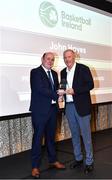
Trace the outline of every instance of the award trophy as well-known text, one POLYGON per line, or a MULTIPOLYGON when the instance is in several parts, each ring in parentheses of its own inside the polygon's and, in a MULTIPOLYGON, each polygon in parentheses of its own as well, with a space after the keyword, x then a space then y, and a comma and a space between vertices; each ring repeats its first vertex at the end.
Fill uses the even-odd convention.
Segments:
POLYGON ((59 107, 59 109, 64 109, 65 105, 65 101, 64 96, 66 88, 67 81, 65 80, 67 79, 62 79, 59 85, 59 89, 58 92, 63 94, 64 95, 59 95, 58 103, 59 107))

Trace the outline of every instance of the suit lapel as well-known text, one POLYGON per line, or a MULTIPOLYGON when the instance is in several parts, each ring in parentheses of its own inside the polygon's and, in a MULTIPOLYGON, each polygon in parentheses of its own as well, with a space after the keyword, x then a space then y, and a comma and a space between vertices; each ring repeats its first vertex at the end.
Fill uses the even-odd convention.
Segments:
POLYGON ((66 69, 65 67, 64 72, 62 79, 66 79, 67 81, 67 72, 66 71, 67 67, 66 69))
MULTIPOLYGON (((45 71, 42 67, 41 65, 40 67, 42 75, 43 77, 44 75, 45 80, 47 80, 51 88, 51 84, 47 75, 45 71)), ((54 73, 52 69, 51 71, 54 83, 54 89, 56 89, 56 83, 57 85, 56 81, 56 78, 54 73)))
POLYGON ((53 71, 54 70, 51 70, 53 78, 54 84, 54 90, 58 89, 56 88, 57 82, 55 74, 53 71))
POLYGON ((42 67, 41 65, 40 68, 42 75, 45 79, 46 80, 47 80, 50 85, 49 79, 45 71, 42 67))
POLYGON ((74 83, 77 82, 79 71, 79 67, 77 62, 76 65, 76 66, 74 74, 72 86, 73 86, 74 83))

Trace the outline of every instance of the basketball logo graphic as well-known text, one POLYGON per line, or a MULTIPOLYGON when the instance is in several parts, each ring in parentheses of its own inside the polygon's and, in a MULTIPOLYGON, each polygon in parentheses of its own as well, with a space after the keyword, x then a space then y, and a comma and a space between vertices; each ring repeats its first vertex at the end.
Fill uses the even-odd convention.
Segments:
POLYGON ((48 2, 44 1, 45 2, 41 3, 39 10, 39 12, 40 18, 43 24, 49 27, 55 27, 58 21, 58 15, 56 10, 53 4, 52 4, 48 2))

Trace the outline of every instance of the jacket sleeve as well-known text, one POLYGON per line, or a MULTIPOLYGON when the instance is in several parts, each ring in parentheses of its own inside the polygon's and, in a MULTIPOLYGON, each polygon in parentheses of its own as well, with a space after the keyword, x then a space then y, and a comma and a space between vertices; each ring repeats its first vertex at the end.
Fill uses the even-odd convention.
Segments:
POLYGON ((94 84, 93 80, 92 75, 89 68, 86 66, 84 66, 81 70, 81 78, 79 84, 75 87, 74 85, 73 88, 75 92, 75 94, 80 94, 88 92, 94 88, 94 84))
POLYGON ((46 80, 41 78, 41 74, 36 72, 35 70, 32 70, 30 76, 30 84, 32 93, 36 94, 34 95, 38 94, 43 95, 43 96, 52 98, 53 100, 57 100, 57 95, 56 91, 54 91, 50 88, 49 87, 47 82, 44 81, 46 80))

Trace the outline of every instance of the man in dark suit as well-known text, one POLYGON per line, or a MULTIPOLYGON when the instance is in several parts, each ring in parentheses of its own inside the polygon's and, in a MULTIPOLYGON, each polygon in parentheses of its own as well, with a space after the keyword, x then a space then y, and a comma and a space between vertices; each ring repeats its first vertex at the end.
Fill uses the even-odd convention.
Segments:
POLYGON ((70 167, 73 168, 81 166, 83 163, 83 155, 81 150, 80 135, 81 134, 83 141, 85 149, 86 154, 85 165, 84 171, 87 173, 93 170, 93 155, 91 137, 90 121, 91 115, 91 105, 90 90, 92 90, 94 86, 93 79, 90 71, 88 67, 82 64, 80 64, 75 62, 75 53, 73 50, 69 49, 65 51, 64 51, 63 55, 64 57, 64 61, 67 67, 62 70, 61 73, 61 80, 65 79, 67 83, 67 87, 65 96, 66 106, 65 111, 69 124, 71 130, 74 153, 76 161, 71 164, 70 167))
POLYGON ((32 70, 31 73, 30 79, 31 85, 31 103, 30 108, 32 119, 32 123, 34 131, 32 143, 32 176, 36 178, 39 178, 40 174, 40 168, 39 170, 41 158, 41 147, 43 135, 44 135, 47 148, 49 162, 49 166, 52 167, 59 169, 64 169, 65 167, 63 164, 57 161, 55 146, 55 133, 57 121, 56 115, 57 117, 57 101, 58 97, 57 93, 58 85, 58 77, 56 72, 52 70, 51 69, 54 63, 54 54, 51 52, 47 52, 43 54, 42 58, 42 62, 41 66, 32 70))

